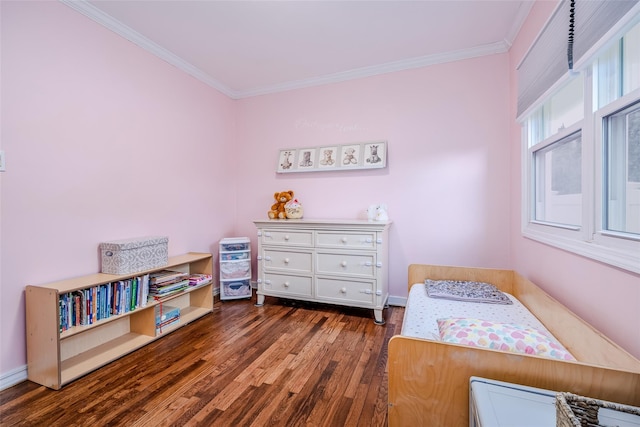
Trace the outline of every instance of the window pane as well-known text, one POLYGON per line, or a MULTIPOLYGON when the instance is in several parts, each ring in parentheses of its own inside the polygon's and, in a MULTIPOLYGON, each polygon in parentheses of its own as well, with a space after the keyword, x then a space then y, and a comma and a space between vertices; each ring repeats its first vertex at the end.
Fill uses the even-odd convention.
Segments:
POLYGON ((627 94, 640 87, 640 23, 635 25, 623 38, 623 94, 627 94))
POLYGON ((584 115, 583 93, 584 89, 584 76, 581 74, 572 79, 566 84, 552 95, 546 102, 537 109, 533 111, 527 120, 527 133, 529 148, 567 128, 577 123, 583 119, 584 115))
POLYGON ((581 133, 578 132, 533 153, 535 177, 535 206, 534 219, 538 221, 574 226, 580 226, 582 221, 582 191, 581 187, 582 149, 581 133))
POLYGON ((594 111, 608 104, 617 99, 619 95, 620 79, 620 63, 619 59, 620 55, 620 43, 615 43, 612 47, 606 50, 594 63, 594 74, 596 77, 594 80, 594 96, 597 97, 596 101, 593 103, 594 111))
POLYGON ((582 73, 574 78, 556 94, 554 94, 546 106, 549 110, 549 118, 550 122, 549 126, 551 134, 555 134, 562 129, 567 128, 583 119, 584 114, 583 93, 583 83, 584 79, 582 73))
POLYGON ((612 231, 640 234, 640 101, 623 110, 605 118, 606 138, 605 145, 607 157, 606 166, 606 222, 605 229, 612 231))

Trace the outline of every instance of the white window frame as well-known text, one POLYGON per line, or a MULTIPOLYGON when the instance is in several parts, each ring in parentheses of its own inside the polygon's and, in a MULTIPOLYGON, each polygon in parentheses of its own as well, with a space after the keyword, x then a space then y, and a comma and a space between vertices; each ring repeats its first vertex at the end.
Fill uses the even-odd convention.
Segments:
POLYGON ((640 88, 628 94, 623 96, 600 109, 595 114, 595 195, 595 205, 598 209, 595 210, 595 224, 598 226, 595 231, 594 238, 594 242, 610 247, 617 248, 623 252, 620 256, 635 250, 636 254, 640 253, 640 236, 617 232, 605 229, 602 225, 604 224, 606 203, 604 199, 604 190, 603 186, 606 180, 606 170, 604 166, 605 159, 604 156, 605 145, 603 127, 603 120, 607 117, 615 113, 640 100, 640 88))
MULTIPOLYGON (((640 273, 640 240, 626 233, 616 233, 602 228, 603 208, 602 186, 603 180, 603 155, 602 118, 640 99, 640 90, 633 91, 594 113, 592 108, 593 98, 593 81, 591 68, 584 69, 584 119, 529 148, 527 131, 527 127, 523 126, 521 138, 522 154, 522 232, 523 236, 561 249, 636 273, 640 273), (582 130, 582 225, 577 227, 546 223, 533 220, 535 198, 534 151, 562 139, 578 130, 582 130)), ((565 76, 561 84, 568 81, 569 76, 565 76)))

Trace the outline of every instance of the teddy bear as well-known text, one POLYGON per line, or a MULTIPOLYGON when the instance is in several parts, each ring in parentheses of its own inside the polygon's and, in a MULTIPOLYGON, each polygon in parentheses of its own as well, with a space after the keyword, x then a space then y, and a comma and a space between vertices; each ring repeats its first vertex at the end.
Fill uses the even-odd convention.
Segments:
POLYGON ((345 154, 343 160, 343 164, 346 165, 353 164, 357 164, 358 162, 357 158, 355 156, 355 149, 353 148, 349 148, 345 150, 345 154))
POLYGON ((276 203, 271 206, 271 210, 268 212, 268 217, 271 219, 286 219, 286 214, 285 207, 286 203, 293 199, 294 192, 291 190, 287 190, 289 191, 277 192, 274 195, 276 203))

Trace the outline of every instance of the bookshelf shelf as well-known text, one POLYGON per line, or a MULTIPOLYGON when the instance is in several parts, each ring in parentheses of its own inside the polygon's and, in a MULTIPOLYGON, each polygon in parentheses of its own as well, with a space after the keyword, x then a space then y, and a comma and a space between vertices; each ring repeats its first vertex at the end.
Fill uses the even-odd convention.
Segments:
POLYGON ((159 301, 149 299, 147 305, 121 314, 115 314, 91 324, 71 327, 61 332, 60 296, 72 292, 126 280, 167 269, 190 274, 202 274, 212 276, 213 264, 212 255, 207 253, 189 253, 170 258, 168 265, 152 270, 125 275, 95 274, 37 286, 27 285, 26 291, 27 360, 29 380, 56 390, 76 379, 126 354, 136 350, 176 329, 209 313, 213 308, 213 284, 211 280, 166 297, 159 301), (179 321, 156 331, 156 312, 163 304, 180 310, 179 321))

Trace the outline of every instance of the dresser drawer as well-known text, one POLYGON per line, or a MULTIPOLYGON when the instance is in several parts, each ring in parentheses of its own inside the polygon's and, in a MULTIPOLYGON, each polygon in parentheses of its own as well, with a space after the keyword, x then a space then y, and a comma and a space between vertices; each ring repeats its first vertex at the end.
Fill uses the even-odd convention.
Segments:
POLYGON ((268 245, 281 245, 301 247, 313 247, 313 231, 309 230, 282 230, 266 229, 261 232, 260 238, 263 244, 268 245))
POLYGON ((372 306, 374 303, 375 291, 373 282, 359 281, 347 281, 343 279, 335 278, 318 277, 316 280, 316 296, 318 300, 344 304, 354 304, 360 306, 372 306))
POLYGON ((265 294, 274 295, 276 294, 284 296, 293 295, 299 296, 312 297, 312 277, 287 275, 283 274, 265 273, 261 285, 265 294))
POLYGON ((346 251, 337 253, 335 252, 329 252, 317 251, 316 273, 321 274, 326 274, 341 275, 359 277, 374 278, 376 274, 376 260, 375 253, 350 253, 346 251))
POLYGON ((334 248, 357 249, 376 249, 376 232, 362 232, 358 233, 354 232, 326 231, 318 231, 316 236, 317 240, 316 247, 334 248))
POLYGON ((282 249, 263 249, 262 255, 260 261, 266 270, 282 270, 287 272, 308 273, 312 272, 313 257, 311 252, 297 251, 290 251, 282 249))

